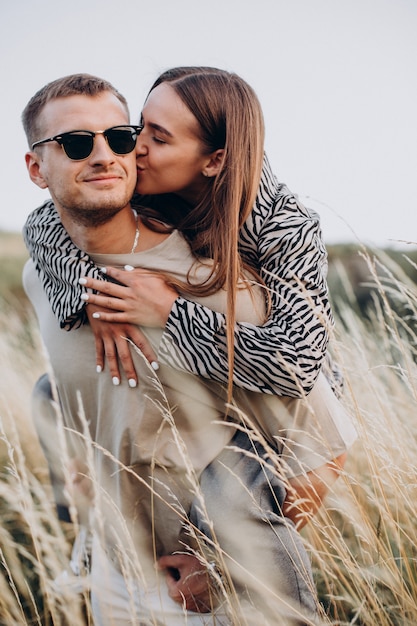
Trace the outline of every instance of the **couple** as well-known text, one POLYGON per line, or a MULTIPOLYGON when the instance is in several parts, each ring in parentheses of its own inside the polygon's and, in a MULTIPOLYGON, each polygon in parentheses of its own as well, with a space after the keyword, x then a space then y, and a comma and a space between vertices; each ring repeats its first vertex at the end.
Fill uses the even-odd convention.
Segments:
POLYGON ((25 160, 34 184, 50 190, 52 200, 29 216, 24 235, 33 260, 25 268, 24 283, 37 313, 67 431, 68 458, 90 479, 94 530, 92 565, 92 602, 96 624, 155 624, 306 623, 313 621, 315 600, 307 555, 289 517, 297 510, 292 501, 308 496, 314 509, 337 473, 353 436, 350 424, 322 372, 332 320, 325 277, 326 258, 317 220, 271 174, 263 153, 262 111, 253 90, 239 77, 213 68, 180 68, 164 73, 153 86, 144 105, 140 127, 130 125, 126 101, 108 82, 85 75, 70 76, 47 85, 31 99, 22 116, 30 148, 25 160), (110 386, 104 368, 104 354, 115 385, 110 386), (118 357, 130 384, 123 382, 118 357), (156 372, 141 355, 160 366, 156 372), (129 203, 135 188, 139 195, 129 203))

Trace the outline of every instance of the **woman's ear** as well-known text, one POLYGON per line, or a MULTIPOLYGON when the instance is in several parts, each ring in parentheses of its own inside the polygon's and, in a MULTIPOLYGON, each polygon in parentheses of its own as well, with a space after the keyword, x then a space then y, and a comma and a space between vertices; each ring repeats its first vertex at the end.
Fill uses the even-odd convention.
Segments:
POLYGON ((49 187, 42 173, 40 165, 40 159, 38 155, 33 151, 32 151, 25 154, 25 160, 28 172, 31 180, 38 186, 43 189, 49 187))
POLYGON ((218 149, 210 155, 209 161, 204 168, 202 172, 204 176, 209 177, 213 177, 217 175, 220 171, 223 163, 224 153, 224 149, 218 149))

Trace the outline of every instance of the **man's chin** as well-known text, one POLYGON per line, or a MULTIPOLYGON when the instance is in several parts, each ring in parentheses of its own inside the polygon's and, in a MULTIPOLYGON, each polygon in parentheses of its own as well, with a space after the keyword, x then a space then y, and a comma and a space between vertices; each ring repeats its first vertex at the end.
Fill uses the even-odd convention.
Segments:
POLYGON ((116 203, 114 201, 106 203, 105 199, 99 204, 96 203, 92 204, 87 203, 82 206, 72 207, 67 207, 64 209, 74 222, 86 226, 99 226, 109 222, 124 209, 129 205, 129 201, 126 202, 125 199, 116 203))

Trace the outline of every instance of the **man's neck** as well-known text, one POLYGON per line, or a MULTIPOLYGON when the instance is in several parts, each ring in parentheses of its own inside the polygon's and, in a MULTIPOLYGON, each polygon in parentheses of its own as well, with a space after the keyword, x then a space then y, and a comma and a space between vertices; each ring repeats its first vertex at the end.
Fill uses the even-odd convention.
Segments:
POLYGON ((100 224, 86 224, 74 218, 66 212, 57 209, 64 227, 70 236, 75 245, 82 250, 92 254, 95 253, 118 254, 128 253, 132 251, 136 236, 137 222, 136 217, 129 204, 107 221, 100 224))

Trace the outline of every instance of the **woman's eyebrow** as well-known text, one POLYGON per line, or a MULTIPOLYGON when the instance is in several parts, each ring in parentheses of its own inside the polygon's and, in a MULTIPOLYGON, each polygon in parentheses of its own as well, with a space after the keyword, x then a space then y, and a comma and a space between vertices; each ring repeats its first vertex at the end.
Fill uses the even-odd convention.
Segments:
POLYGON ((155 130, 169 137, 173 137, 172 133, 170 132, 166 129, 158 124, 154 123, 149 123, 148 125, 154 130, 155 130))

